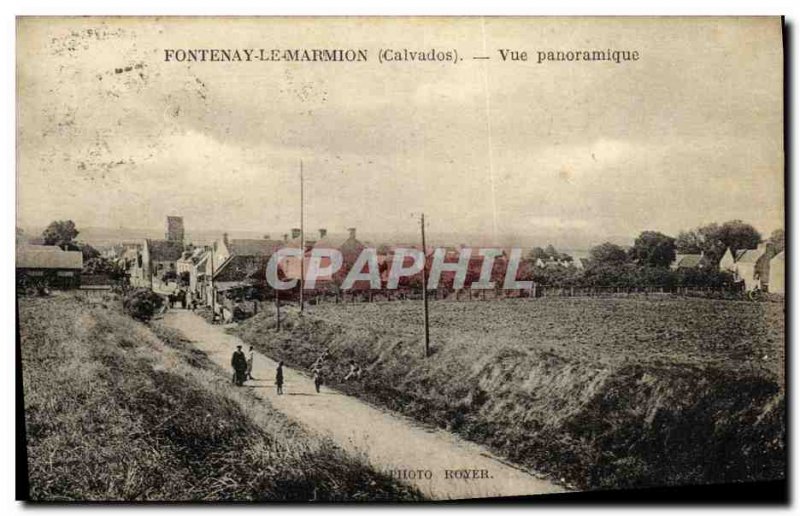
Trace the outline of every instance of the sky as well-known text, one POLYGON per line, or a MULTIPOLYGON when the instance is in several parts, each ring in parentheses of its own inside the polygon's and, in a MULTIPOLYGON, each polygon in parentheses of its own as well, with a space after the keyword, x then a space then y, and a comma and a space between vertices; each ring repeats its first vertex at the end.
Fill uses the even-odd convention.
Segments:
POLYGON ((163 228, 166 215, 183 215, 188 231, 199 228, 255 231, 279 235, 299 225, 299 167, 303 160, 307 228, 343 232, 349 226, 371 234, 412 233, 419 213, 425 212, 430 231, 498 242, 541 240, 588 245, 653 229, 670 234, 711 222, 742 218, 766 234, 783 225, 783 102, 781 25, 779 18, 591 18, 475 18, 333 19, 23 18, 17 24, 17 224, 39 228, 56 219, 73 219, 79 227, 163 228), (370 53, 367 63, 164 63, 165 48, 365 48, 370 53), (592 50, 609 48, 639 51, 639 61, 622 63, 576 62, 536 63, 537 50, 592 50), (377 63, 379 49, 457 51, 461 62, 377 63), (502 62, 498 49, 527 50, 530 62, 502 62))

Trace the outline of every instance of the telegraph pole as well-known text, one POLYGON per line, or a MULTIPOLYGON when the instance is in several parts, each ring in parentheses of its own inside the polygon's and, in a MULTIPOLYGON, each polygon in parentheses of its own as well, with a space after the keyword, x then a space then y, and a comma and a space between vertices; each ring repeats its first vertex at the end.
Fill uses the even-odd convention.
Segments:
POLYGON ((211 269, 210 282, 211 297, 212 315, 212 324, 216 317, 215 304, 215 294, 213 282, 214 272, 214 254, 216 246, 215 240, 212 244, 210 260, 211 269))
POLYGON ((300 283, 300 313, 302 314, 304 310, 304 265, 305 251, 304 228, 304 192, 303 169, 303 163, 301 158, 300 163, 300 240, 300 270, 301 274, 300 283))
POLYGON ((279 290, 276 288, 274 289, 275 293, 275 297, 276 317, 276 331, 280 331, 281 318, 280 317, 280 307, 279 290))
POLYGON ((429 340, 430 342, 429 327, 429 312, 428 305, 427 282, 427 262, 426 251, 425 226, 424 212, 421 216, 421 234, 423 258, 422 277, 422 291, 423 295, 424 317, 425 349, 425 357, 429 357, 430 353, 429 340))

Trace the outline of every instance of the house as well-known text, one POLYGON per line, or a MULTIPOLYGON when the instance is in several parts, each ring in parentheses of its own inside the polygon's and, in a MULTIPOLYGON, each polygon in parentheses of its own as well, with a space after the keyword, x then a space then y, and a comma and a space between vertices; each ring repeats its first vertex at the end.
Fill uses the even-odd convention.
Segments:
POLYGON ((676 254, 675 259, 670 265, 670 270, 693 269, 703 268, 704 264, 704 255, 702 252, 699 254, 676 254))
MULTIPOLYGON (((342 266, 340 270, 347 271, 356 261, 366 246, 356 238, 356 228, 348 228, 348 238, 341 240, 330 237, 326 229, 322 228, 319 232, 319 238, 304 238, 305 249, 302 267, 307 274, 311 257, 314 250, 329 249, 338 250, 342 256, 342 266)), ((281 270, 287 280, 300 279, 301 275, 301 263, 299 258, 291 256, 281 261, 281 270)), ((295 227, 292 231, 292 239, 287 242, 286 247, 300 248, 300 230, 295 227)), ((319 276, 316 281, 316 288, 324 288, 333 278, 329 276, 319 276)), ((326 257, 321 257, 319 268, 327 268, 330 264, 330 259, 326 257)))
POLYGON ((261 239, 229 239, 226 232, 221 240, 215 241, 212 249, 198 260, 198 277, 205 280, 201 287, 203 291, 203 297, 208 304, 212 303, 212 294, 215 307, 223 303, 225 295, 229 297, 238 295, 242 292, 255 287, 263 287, 266 282, 266 268, 270 259, 275 252, 284 246, 284 242, 270 239, 268 235, 261 239), (211 288, 213 283, 213 293, 211 288))
POLYGON ((210 247, 194 247, 196 248, 184 251, 181 257, 176 263, 176 270, 179 280, 184 275, 188 275, 188 289, 195 294, 200 294, 200 286, 206 260, 208 260, 210 252, 210 247))
POLYGON ((167 226, 166 239, 144 239, 141 243, 141 248, 129 270, 130 282, 132 286, 160 289, 171 289, 168 283, 175 280, 170 277, 177 277, 177 261, 182 257, 184 249, 184 238, 183 221, 181 217, 167 217, 167 226))
POLYGON ((768 285, 770 274, 770 261, 774 254, 772 245, 768 243, 760 243, 756 249, 739 250, 734 255, 735 260, 733 268, 734 280, 737 282, 743 282, 746 291, 751 291, 757 289, 764 290, 768 290, 768 285))
POLYGON ((589 266, 589 259, 587 258, 576 258, 573 263, 576 269, 580 270, 584 270, 588 268, 589 266))
POLYGON ((719 265, 720 271, 733 273, 735 269, 736 256, 730 247, 728 247, 720 260, 719 265))
POLYGON ((80 287, 80 277, 83 264, 83 259, 81 251, 65 251, 56 246, 24 245, 16 248, 16 277, 18 286, 34 284, 66 289, 80 287))
POLYGON ((785 294, 785 251, 781 251, 770 260, 769 265, 769 292, 782 295, 785 294))
POLYGON ((568 268, 573 262, 569 260, 551 257, 541 258, 542 257, 535 259, 534 265, 539 268, 547 268, 551 269, 562 268, 568 268))

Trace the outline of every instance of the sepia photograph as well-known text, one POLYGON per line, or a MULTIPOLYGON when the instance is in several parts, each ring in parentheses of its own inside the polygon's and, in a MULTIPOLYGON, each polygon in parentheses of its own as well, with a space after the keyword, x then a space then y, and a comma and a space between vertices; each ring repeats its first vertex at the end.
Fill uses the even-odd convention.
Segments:
POLYGON ((787 479, 786 251, 784 74, 786 24, 779 16, 652 17, 430 17, 20 16, 16 18, 16 211, 17 497, 32 502, 314 502, 567 501, 594 495, 672 489, 723 486, 732 491, 774 493, 787 479))

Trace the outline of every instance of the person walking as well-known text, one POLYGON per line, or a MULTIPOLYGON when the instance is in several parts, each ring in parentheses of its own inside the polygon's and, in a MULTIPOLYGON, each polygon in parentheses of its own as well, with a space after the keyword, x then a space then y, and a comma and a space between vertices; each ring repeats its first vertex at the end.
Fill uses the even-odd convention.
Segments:
POLYGON ((321 364, 317 364, 313 370, 313 375, 315 388, 317 393, 320 393, 320 388, 323 383, 322 368, 321 364))
POLYGON ((283 385, 284 381, 283 366, 284 365, 282 361, 280 361, 276 370, 276 377, 275 382, 277 389, 277 395, 283 395, 283 385))
POLYGON ((238 386, 242 386, 246 380, 247 361, 241 345, 237 345, 237 350, 233 353, 231 362, 234 372, 234 383, 238 386))
POLYGON ((254 360, 254 348, 251 344, 247 356, 247 360, 246 379, 249 380, 256 380, 252 375, 253 366, 254 360))

